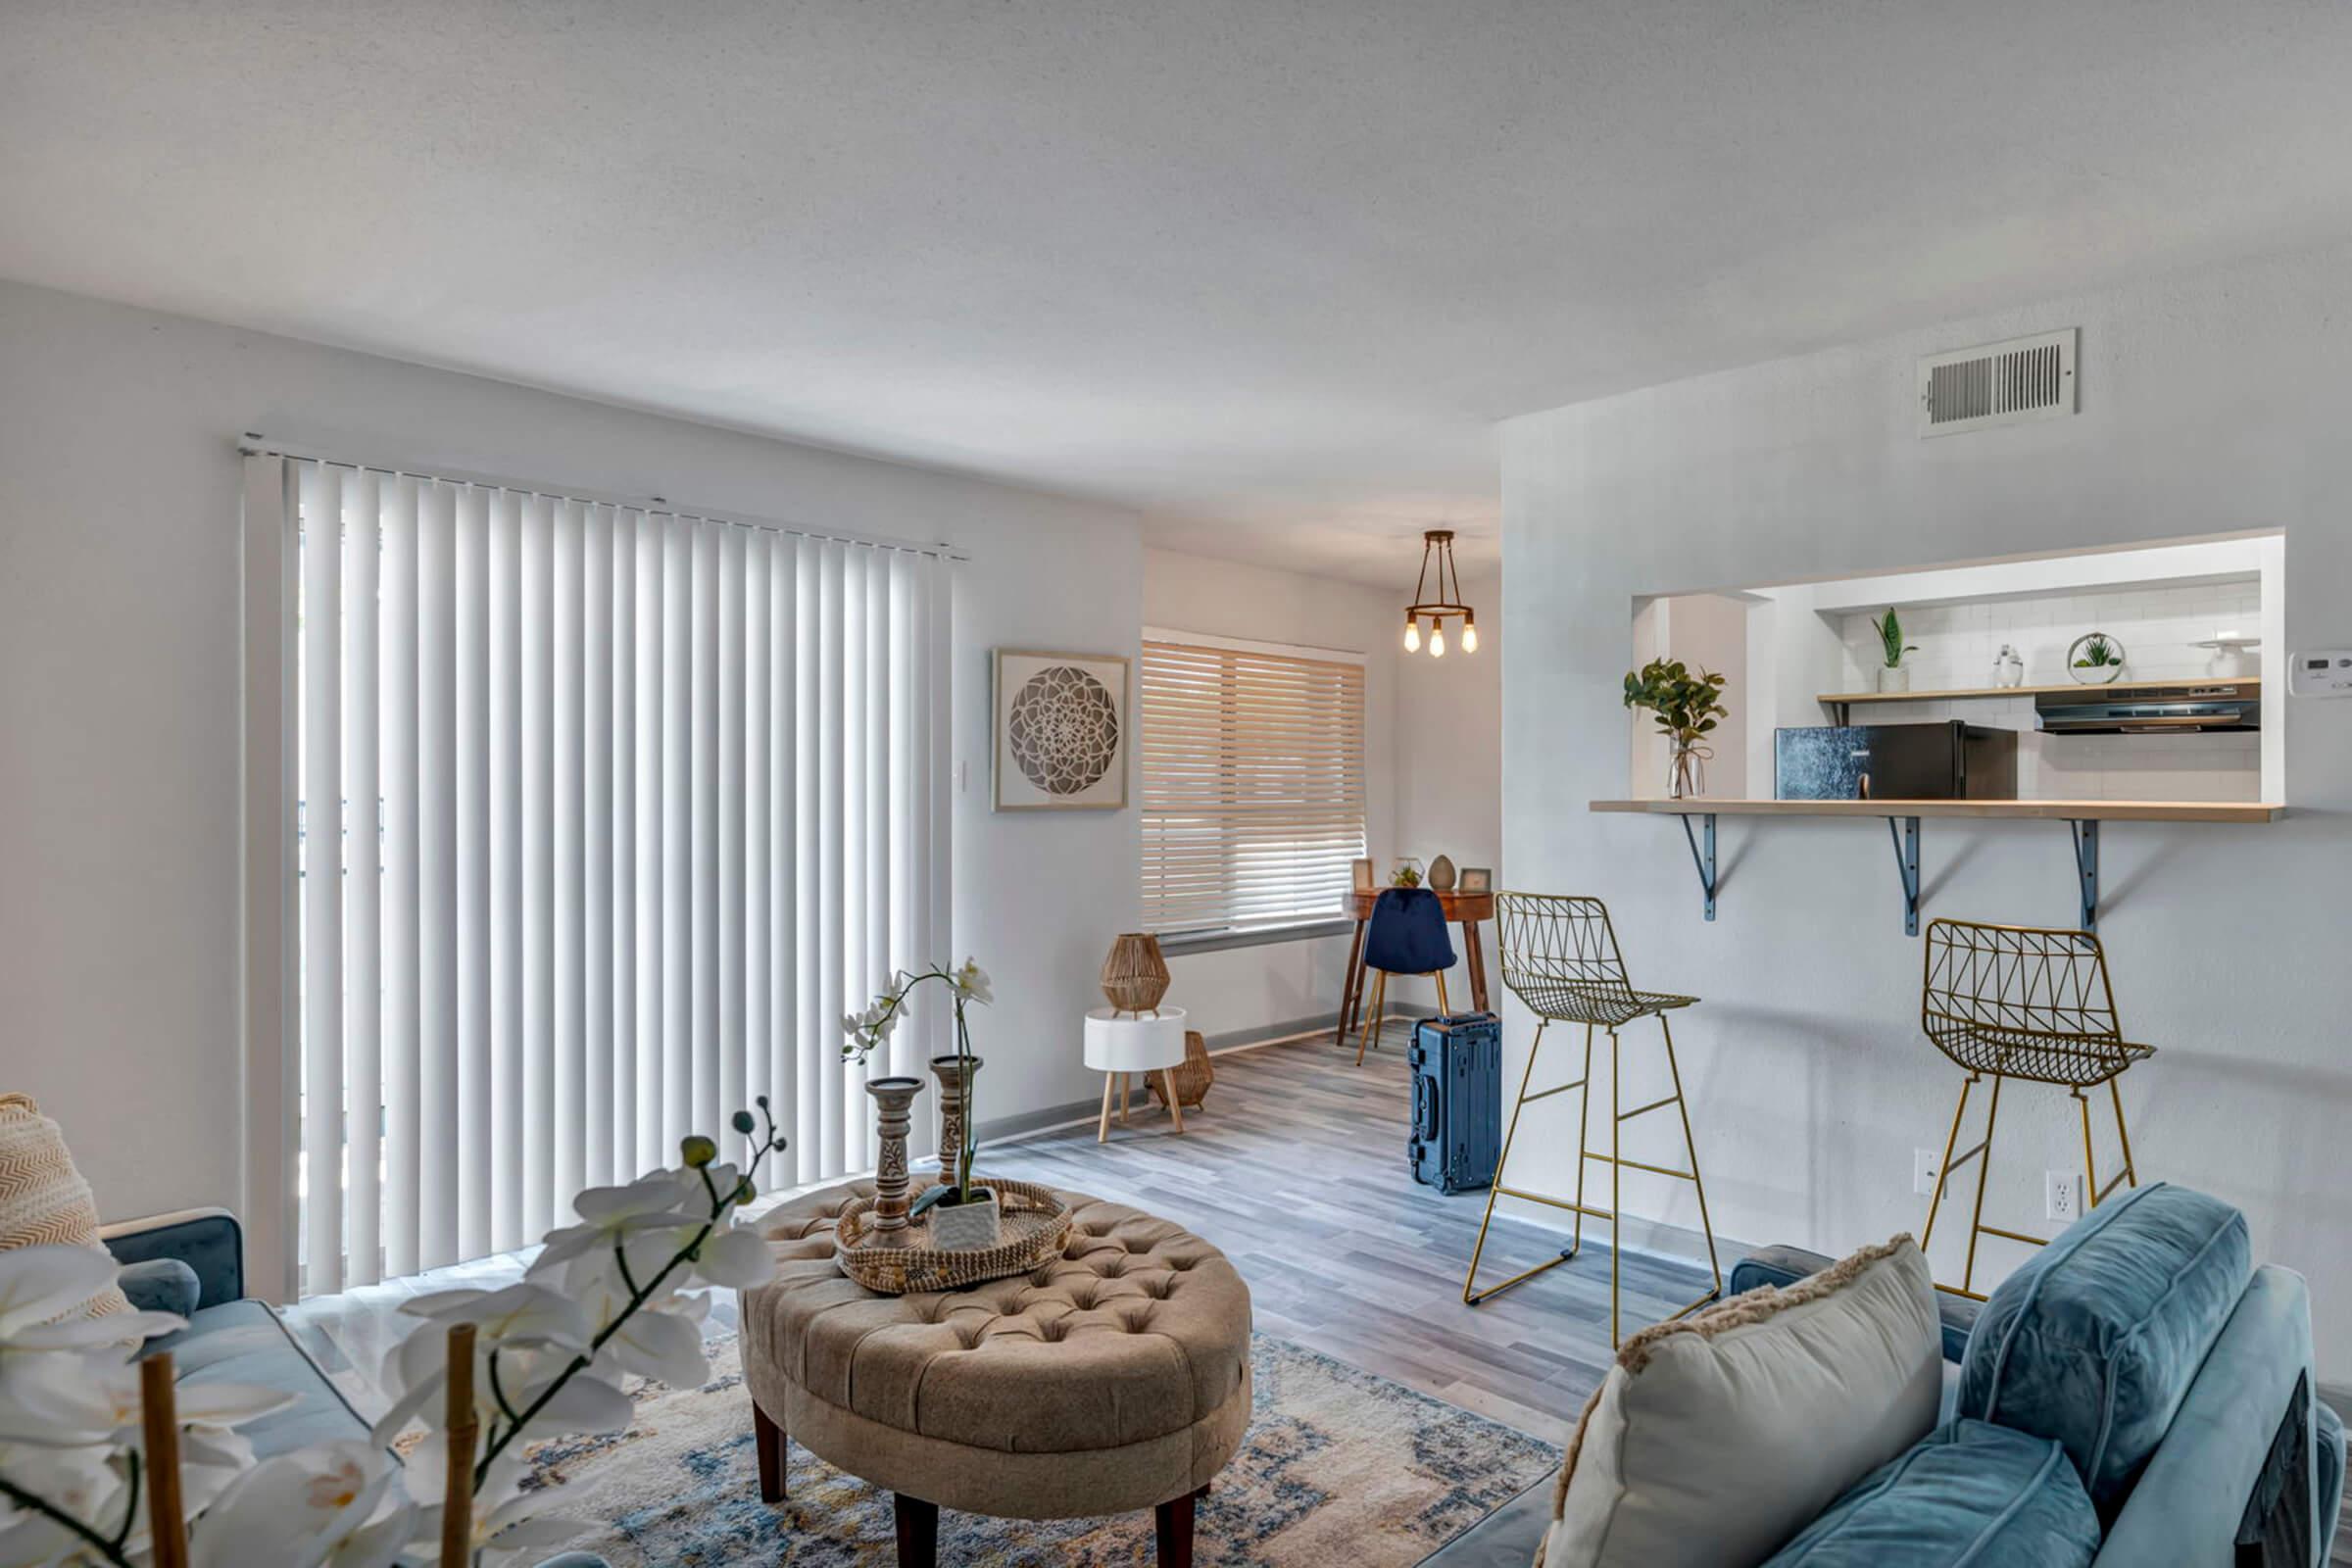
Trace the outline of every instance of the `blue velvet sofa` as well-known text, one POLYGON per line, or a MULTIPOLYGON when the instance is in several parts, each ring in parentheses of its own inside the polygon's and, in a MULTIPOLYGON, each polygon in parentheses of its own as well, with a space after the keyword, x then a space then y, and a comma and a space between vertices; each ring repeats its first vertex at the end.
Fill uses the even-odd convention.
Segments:
MULTIPOLYGON (((2007 1279, 1984 1305, 1943 1298, 1947 1374, 1942 1423, 1910 1451, 1859 1483, 1773 1558, 1765 1568, 1917 1568, 1953 1563, 2089 1564, 2103 1568, 2325 1568, 2342 1501, 2346 1446, 2341 1422, 2316 1396, 2310 1303, 2301 1275, 2251 1262, 2242 1214, 2189 1189, 2154 1183, 2100 1206, 2007 1279)), ((1527 1568, 1550 1519, 1550 1477, 1429 1558, 1425 1568, 1527 1568)), ((1743 1260, 1731 1277, 1733 1293, 1793 1281, 1830 1264, 1822 1255, 1777 1247, 1743 1260)))
MULTIPOLYGON (((274 1309, 245 1296, 241 1227, 228 1210, 189 1210, 113 1226, 102 1232, 105 1245, 122 1266, 119 1284, 134 1306, 173 1312, 189 1319, 186 1329, 150 1343, 145 1353, 171 1349, 181 1385, 227 1382, 280 1389, 294 1396, 290 1406, 239 1427, 260 1459, 318 1442, 367 1437, 370 1427, 293 1337, 274 1309)), ((603 1568, 602 1559, 574 1552, 549 1561, 542 1568, 603 1568)))

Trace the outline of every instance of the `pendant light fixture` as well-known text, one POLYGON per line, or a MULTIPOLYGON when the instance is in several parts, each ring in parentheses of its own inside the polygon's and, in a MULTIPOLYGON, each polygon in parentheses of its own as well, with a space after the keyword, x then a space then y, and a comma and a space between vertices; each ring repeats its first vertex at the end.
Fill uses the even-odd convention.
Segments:
POLYGON ((1421 621, 1429 622, 1428 646, 1432 657, 1443 658, 1446 650, 1445 623, 1450 617, 1461 618, 1460 647, 1464 653, 1475 653, 1479 646, 1474 610, 1460 602, 1460 589, 1453 554, 1453 529, 1431 529, 1424 533, 1424 556, 1414 603, 1408 606, 1402 646, 1408 653, 1420 651, 1423 641, 1421 621), (1433 561, 1436 568, 1435 600, 1425 600, 1423 594, 1432 588, 1430 577, 1433 561))

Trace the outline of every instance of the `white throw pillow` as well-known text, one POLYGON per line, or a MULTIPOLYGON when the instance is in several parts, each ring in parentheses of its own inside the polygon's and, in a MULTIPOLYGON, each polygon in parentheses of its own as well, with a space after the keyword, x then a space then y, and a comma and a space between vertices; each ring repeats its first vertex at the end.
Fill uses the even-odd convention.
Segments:
POLYGON ((1935 1425, 1940 1389, 1941 1334, 1929 1265, 1909 1235, 1860 1252, 1792 1287, 1752 1291, 1687 1319, 1647 1329, 1627 1341, 1584 1416, 1565 1461, 1539 1568, 1754 1568, 1862 1477, 1911 1446, 1935 1425))

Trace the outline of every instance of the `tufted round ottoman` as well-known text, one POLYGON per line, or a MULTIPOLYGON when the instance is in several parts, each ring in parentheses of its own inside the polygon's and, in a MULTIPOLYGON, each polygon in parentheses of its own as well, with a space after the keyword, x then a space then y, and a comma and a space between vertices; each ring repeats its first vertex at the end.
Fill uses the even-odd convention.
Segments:
POLYGON ((780 1264, 774 1281, 743 1295, 742 1360, 753 1402, 763 1498, 783 1496, 785 1432, 840 1469, 895 1493, 901 1568, 929 1568, 935 1557, 938 1508, 1031 1519, 1097 1516, 1154 1507, 1162 1565, 1190 1564, 1194 1502, 1238 1447, 1250 1415, 1250 1304, 1247 1287, 1221 1251, 1164 1219, 1071 1193, 1073 1226, 1063 1255, 1032 1272, 955 1292, 886 1297, 843 1277, 832 1258, 834 1217, 873 1186, 858 1182, 783 1204, 761 1223, 780 1264))

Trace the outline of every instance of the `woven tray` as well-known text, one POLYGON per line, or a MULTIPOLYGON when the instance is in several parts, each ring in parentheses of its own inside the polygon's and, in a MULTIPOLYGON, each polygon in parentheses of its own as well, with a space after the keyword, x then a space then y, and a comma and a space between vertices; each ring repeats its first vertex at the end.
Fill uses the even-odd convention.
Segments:
MULTIPOLYGON (((837 1262, 851 1279, 866 1289, 888 1295, 954 1290, 1027 1271, 1061 1251, 1071 1224, 1071 1207, 1049 1188, 1011 1180, 980 1177, 974 1183, 996 1191, 1002 1214, 1000 1244, 989 1249, 942 1250, 932 1247, 929 1217, 918 1217, 898 1233, 880 1233, 871 1229, 872 1197, 856 1200, 839 1215, 835 1234, 837 1262)), ((909 1192, 912 1199, 936 1182, 920 1182, 909 1192)))

